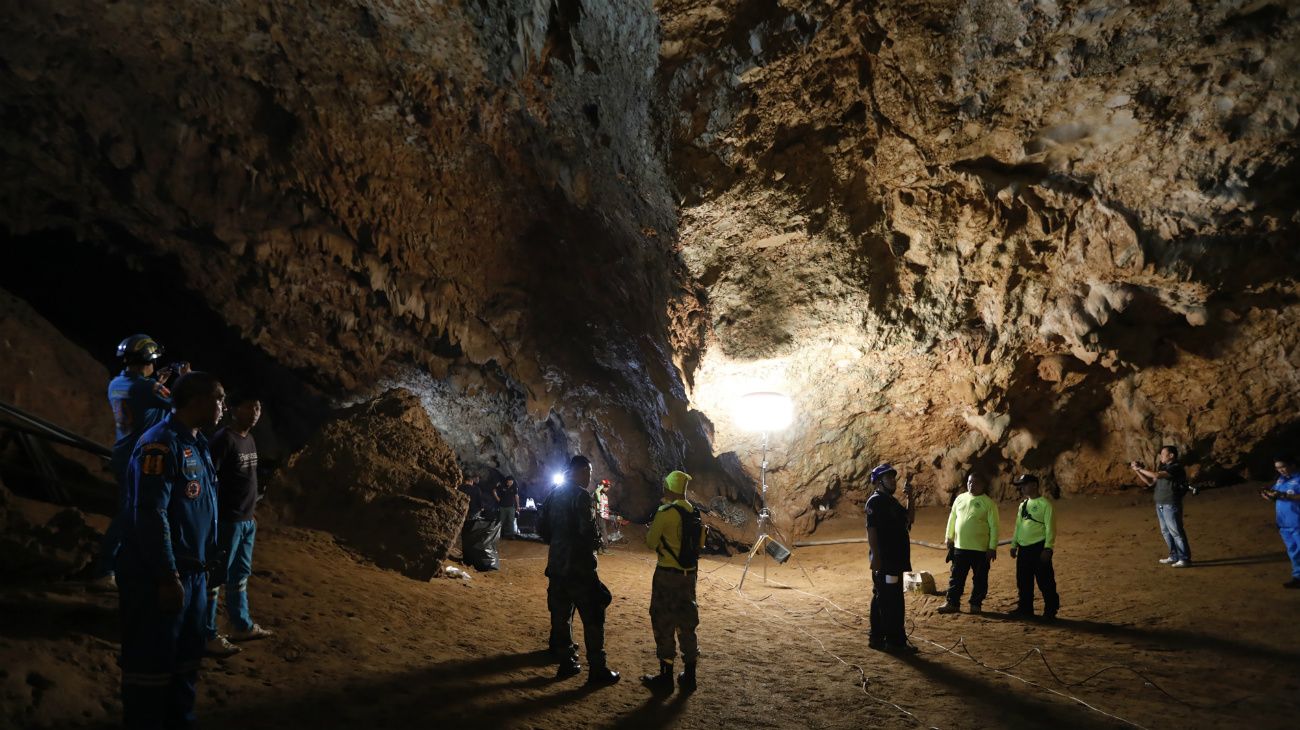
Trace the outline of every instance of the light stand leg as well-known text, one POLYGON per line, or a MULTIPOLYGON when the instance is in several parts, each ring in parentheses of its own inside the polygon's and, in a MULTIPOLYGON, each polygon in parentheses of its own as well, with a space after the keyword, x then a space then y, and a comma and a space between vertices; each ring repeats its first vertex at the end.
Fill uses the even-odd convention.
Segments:
MULTIPOLYGON (((770 513, 766 505, 767 501, 767 492, 766 473, 767 463, 768 433, 763 431, 762 446, 762 459, 760 467, 761 502, 757 520, 757 529, 758 533, 755 543, 748 556, 737 589, 742 589, 752 562, 759 553, 763 553, 762 559, 763 581, 767 583, 767 557, 765 549, 767 541, 772 539, 768 533, 768 527, 770 520, 770 513)), ((792 551, 789 559, 794 561, 811 586, 815 586, 806 570, 794 557, 792 551)), ((777 530, 778 535, 784 540, 784 536, 777 530)))
MULTIPOLYGON (((764 549, 766 541, 770 539, 767 533, 767 526, 770 515, 766 505, 767 499, 766 469, 767 463, 768 433, 764 431, 762 438, 762 457, 760 468, 761 502, 757 518, 757 530, 758 534, 746 562, 745 568, 737 588, 742 590, 744 582, 753 559, 764 549)), ((763 579, 766 583, 766 553, 762 556, 763 572, 763 579)))

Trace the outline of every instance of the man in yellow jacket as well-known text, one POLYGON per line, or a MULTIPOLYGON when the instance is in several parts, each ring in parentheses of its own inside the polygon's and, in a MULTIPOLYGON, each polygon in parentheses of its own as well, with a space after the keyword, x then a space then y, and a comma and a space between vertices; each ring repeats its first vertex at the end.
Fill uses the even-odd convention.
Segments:
POLYGON ((946 603, 936 611, 942 614, 958 613, 968 573, 974 573, 969 608, 971 614, 981 613, 982 603, 987 593, 988 574, 991 562, 995 560, 999 528, 997 504, 986 494, 987 486, 982 477, 972 472, 967 479, 967 491, 957 497, 952 506, 947 524, 945 539, 952 565, 946 603))
POLYGON ((1011 615, 1033 617, 1034 585, 1036 580, 1043 597, 1043 619, 1054 620, 1059 607, 1059 596, 1057 592, 1052 561, 1056 524, 1054 508, 1050 499, 1041 493, 1038 477, 1025 473, 1013 480, 1024 498, 1018 508, 1010 555, 1016 562, 1016 573, 1018 593, 1018 605, 1011 615))
POLYGON ((696 663, 698 655, 696 628, 699 622, 696 592, 699 553, 704 543, 705 532, 698 510, 686 499, 686 490, 691 477, 682 471, 672 471, 664 480, 663 504, 658 508, 646 537, 647 545, 658 554, 658 560, 653 579, 650 613, 660 673, 642 676, 642 682, 654 692, 671 692, 673 688, 673 664, 676 654, 675 639, 680 641, 685 670, 676 678, 682 692, 693 692, 696 687, 696 663))

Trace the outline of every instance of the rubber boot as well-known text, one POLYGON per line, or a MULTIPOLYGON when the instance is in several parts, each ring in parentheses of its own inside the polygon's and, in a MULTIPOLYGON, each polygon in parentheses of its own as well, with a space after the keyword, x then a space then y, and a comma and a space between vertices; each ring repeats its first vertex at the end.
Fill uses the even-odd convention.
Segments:
POLYGON ((684 671, 679 674, 677 678, 679 687, 681 692, 689 694, 696 690, 696 664, 692 662, 684 664, 684 671))
POLYGON ((659 662, 659 670, 658 674, 651 674, 643 675, 641 679, 642 683, 655 694, 670 694, 673 690, 674 686, 673 673, 673 666, 672 662, 662 661, 659 662))

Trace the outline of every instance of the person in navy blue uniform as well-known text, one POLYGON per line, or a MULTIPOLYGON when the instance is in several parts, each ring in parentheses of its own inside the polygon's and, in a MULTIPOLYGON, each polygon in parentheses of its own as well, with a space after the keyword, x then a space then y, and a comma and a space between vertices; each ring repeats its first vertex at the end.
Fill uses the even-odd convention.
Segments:
POLYGON ((918 649, 907 641, 904 619, 903 573, 911 570, 909 533, 915 514, 910 483, 905 483, 903 491, 907 505, 902 505, 893 496, 897 489, 897 472, 889 463, 882 463, 870 473, 870 483, 876 487, 865 506, 870 565, 873 587, 870 614, 869 647, 883 651, 906 653, 915 653, 918 649))
POLYGON ((128 464, 126 506, 122 516, 123 542, 116 566, 122 624, 121 665, 124 720, 127 729, 193 728, 198 667, 204 651, 208 594, 208 563, 217 563, 217 476, 202 429, 211 429, 221 420, 225 391, 215 375, 194 371, 180 378, 172 392, 173 412, 142 435, 128 464))
POLYGON ((114 563, 121 544, 121 514, 125 506, 125 500, 128 462, 141 435, 164 418, 173 406, 165 383, 171 373, 167 371, 156 373, 156 363, 163 356, 164 348, 148 335, 138 334, 124 339, 117 348, 117 357, 123 361, 124 370, 109 383, 107 395, 115 423, 115 440, 109 465, 118 486, 117 512, 113 515, 101 547, 101 561, 98 585, 110 590, 114 587, 114 563))

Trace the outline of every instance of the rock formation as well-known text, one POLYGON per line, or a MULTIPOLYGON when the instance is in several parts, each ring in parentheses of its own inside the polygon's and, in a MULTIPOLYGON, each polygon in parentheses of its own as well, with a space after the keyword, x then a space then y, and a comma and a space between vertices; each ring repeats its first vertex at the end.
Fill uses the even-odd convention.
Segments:
POLYGON ((425 581, 438 574, 450 549, 459 537, 469 499, 456 489, 462 478, 454 454, 433 427, 418 398, 406 391, 393 390, 376 399, 341 411, 272 478, 267 490, 275 516, 298 525, 331 531, 379 565, 425 581))
MULTIPOLYGON (((1163 0, 1134 7, 1091 1, 929 0, 864 3, 757 0, 410 2, 101 3, 8 3, 0 50, 0 223, 8 232, 2 285, 30 299, 22 281, 60 274, 36 246, 151 273, 156 300, 204 312, 222 325, 222 349, 254 349, 288 400, 357 401, 400 385, 415 391, 461 461, 541 479, 567 452, 582 451, 627 488, 619 509, 639 519, 655 504, 659 475, 679 466, 696 473, 701 495, 752 504, 759 443, 729 417, 734 397, 756 388, 788 391, 799 410, 795 426, 773 438, 773 500, 779 522, 807 532, 820 516, 863 498, 863 475, 880 458, 908 465, 929 500, 942 500, 962 469, 1039 470, 1069 492, 1119 488, 1127 479, 1122 463, 1174 441, 1205 475, 1241 475, 1297 435, 1297 118, 1300 17, 1291 3, 1163 0)), ((300 442, 323 413, 313 406, 298 414, 300 442)), ((68 296, 108 300, 110 284, 68 296)))

